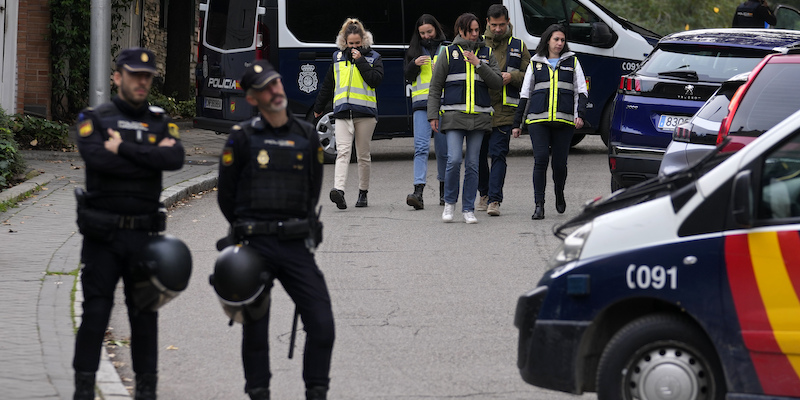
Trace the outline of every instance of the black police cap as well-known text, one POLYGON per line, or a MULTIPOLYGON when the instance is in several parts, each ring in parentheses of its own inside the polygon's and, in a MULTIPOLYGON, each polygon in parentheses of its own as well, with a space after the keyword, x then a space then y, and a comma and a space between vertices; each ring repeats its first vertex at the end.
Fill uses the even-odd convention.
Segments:
POLYGON ((251 88, 255 90, 262 90, 272 81, 277 78, 280 78, 280 75, 267 60, 259 60, 252 63, 246 70, 241 80, 241 87, 246 91, 251 88))
POLYGON ((157 72, 154 55, 150 50, 143 48, 135 47, 122 50, 117 58, 116 64, 118 69, 123 68, 130 72, 148 72, 154 74, 157 72))

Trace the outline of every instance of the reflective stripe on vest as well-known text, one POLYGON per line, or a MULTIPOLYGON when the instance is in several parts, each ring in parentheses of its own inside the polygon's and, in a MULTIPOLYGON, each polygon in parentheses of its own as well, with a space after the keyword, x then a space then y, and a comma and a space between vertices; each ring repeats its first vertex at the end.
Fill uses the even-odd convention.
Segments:
MULTIPOLYGON (((411 87, 412 93, 412 107, 417 108, 422 107, 426 105, 428 96, 430 83, 432 76, 434 66, 438 57, 438 53, 432 56, 432 61, 424 64, 420 67, 420 73, 411 87)), ((423 55, 431 56, 430 55, 429 51, 423 47, 423 55)))
MULTIPOLYGON (((458 45, 451 45, 446 48, 449 66, 449 71, 445 81, 444 92, 440 113, 447 111, 458 111, 470 114, 492 113, 491 100, 487 86, 480 75, 475 72, 476 68, 464 58, 462 48, 458 45)), ((491 54, 491 48, 484 46, 479 49, 476 55, 480 60, 487 60, 491 54)))
MULTIPOLYGON (((334 107, 334 113, 347 110, 359 111, 377 116, 377 99, 375 89, 370 87, 364 80, 355 64, 347 60, 342 51, 338 51, 333 54, 335 86, 333 103, 334 107)), ((366 57, 368 62, 377 57, 376 53, 370 52, 366 57)))
MULTIPOLYGON (((509 40, 506 57, 506 65, 503 72, 514 72, 519 71, 522 63, 522 47, 523 41, 512 36, 509 40)), ((518 87, 511 85, 504 85, 503 90, 503 105, 507 106, 516 107, 519 105, 520 97, 520 90, 518 87)))
POLYGON ((525 123, 530 124, 544 122, 560 122, 574 126, 574 83, 576 56, 558 62, 555 69, 551 69, 549 64, 533 61, 529 68, 533 68, 534 82, 538 82, 533 86, 529 97, 527 113, 525 123))

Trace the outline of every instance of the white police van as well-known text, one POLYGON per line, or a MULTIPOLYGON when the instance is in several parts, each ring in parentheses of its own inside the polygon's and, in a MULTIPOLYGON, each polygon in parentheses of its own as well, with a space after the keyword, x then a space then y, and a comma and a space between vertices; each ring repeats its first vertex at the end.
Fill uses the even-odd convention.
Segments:
MULTIPOLYGON (((292 113, 313 121, 313 105, 331 61, 336 35, 346 17, 358 17, 375 37, 374 49, 382 55, 385 71, 384 80, 377 89, 379 120, 374 139, 413 135, 410 89, 403 76, 405 50, 418 17, 424 13, 432 14, 440 21, 449 39, 453 39, 453 24, 460 13, 472 12, 483 22, 489 6, 498 0, 434 1, 425 0, 381 1, 344 0, 335 2, 318 0, 201 0, 199 24, 200 39, 197 70, 197 116, 194 121, 195 127, 225 132, 236 122, 249 118, 256 111, 246 103, 238 82, 247 66, 255 58, 267 59, 281 72, 292 113)), ((593 0, 505 0, 516 35, 522 38, 531 51, 535 49, 541 34, 550 24, 561 23, 569 27, 571 49, 577 53, 589 82, 590 94, 586 120, 591 132, 606 126, 619 77, 635 68, 658 41, 658 35, 618 17, 593 0)), ((335 139, 329 115, 325 115, 317 122, 321 141, 329 159, 335 155, 335 139)), ((575 144, 584 136, 577 135, 575 144)))
POLYGON ((519 328, 518 365, 522 379, 533 385, 571 393, 597 392, 599 399, 800 399, 800 112, 795 113, 737 152, 712 155, 685 170, 652 179, 589 203, 580 214, 555 230, 560 232, 577 227, 566 238, 536 287, 518 299, 514 323, 519 328))

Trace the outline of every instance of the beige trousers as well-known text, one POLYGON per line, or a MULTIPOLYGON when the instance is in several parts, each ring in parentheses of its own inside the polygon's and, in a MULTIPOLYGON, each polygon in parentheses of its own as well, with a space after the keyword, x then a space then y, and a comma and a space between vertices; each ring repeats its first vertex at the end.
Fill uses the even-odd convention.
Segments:
POLYGON ((371 161, 370 144, 377 121, 375 117, 363 117, 365 118, 345 119, 335 119, 335 134, 337 154, 335 163, 334 180, 334 189, 344 190, 347 178, 353 143, 355 137, 356 155, 358 167, 359 190, 368 190, 369 186, 371 161))

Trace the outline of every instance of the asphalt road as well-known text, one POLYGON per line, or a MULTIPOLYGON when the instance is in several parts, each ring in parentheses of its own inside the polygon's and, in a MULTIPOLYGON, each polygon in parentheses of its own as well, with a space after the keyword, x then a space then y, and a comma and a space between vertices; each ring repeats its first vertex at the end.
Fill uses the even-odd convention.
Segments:
MULTIPOLYGON (((517 331, 512 322, 518 296, 534 287, 560 240, 552 235, 552 227, 578 211, 580 204, 610 191, 606 151, 598 136, 590 136, 570 152, 566 215, 556 214, 551 180, 548 184, 545 220, 532 222, 533 196, 531 180, 533 161, 528 136, 513 140, 501 217, 491 217, 478 211, 478 225, 466 225, 458 212, 454 223, 442 223, 434 161, 430 160, 424 210, 415 211, 405 204, 405 196, 412 191, 412 138, 373 142, 373 166, 368 208, 353 209, 357 193, 357 166, 352 163, 345 196, 350 208, 340 211, 326 198, 333 181, 333 165, 326 166, 322 201, 325 238, 317 252, 317 261, 325 275, 332 297, 337 333, 331 372, 330 399, 595 399, 595 395, 575 396, 536 388, 523 382, 516 367, 517 331)), ((167 231, 185 241, 193 252, 194 272, 188 289, 160 311, 160 399, 246 399, 240 355, 241 326, 230 326, 208 281, 216 256, 215 243, 228 228, 217 206, 214 190, 171 210, 167 231)), ((302 399, 304 387, 301 379, 303 334, 300 330, 294 360, 286 359, 294 306, 278 283, 273 290, 270 333, 273 399, 302 399)), ((110 338, 123 341, 129 337, 122 292, 118 291, 110 338)), ((110 349, 124 382, 132 378, 128 347, 110 349)))

